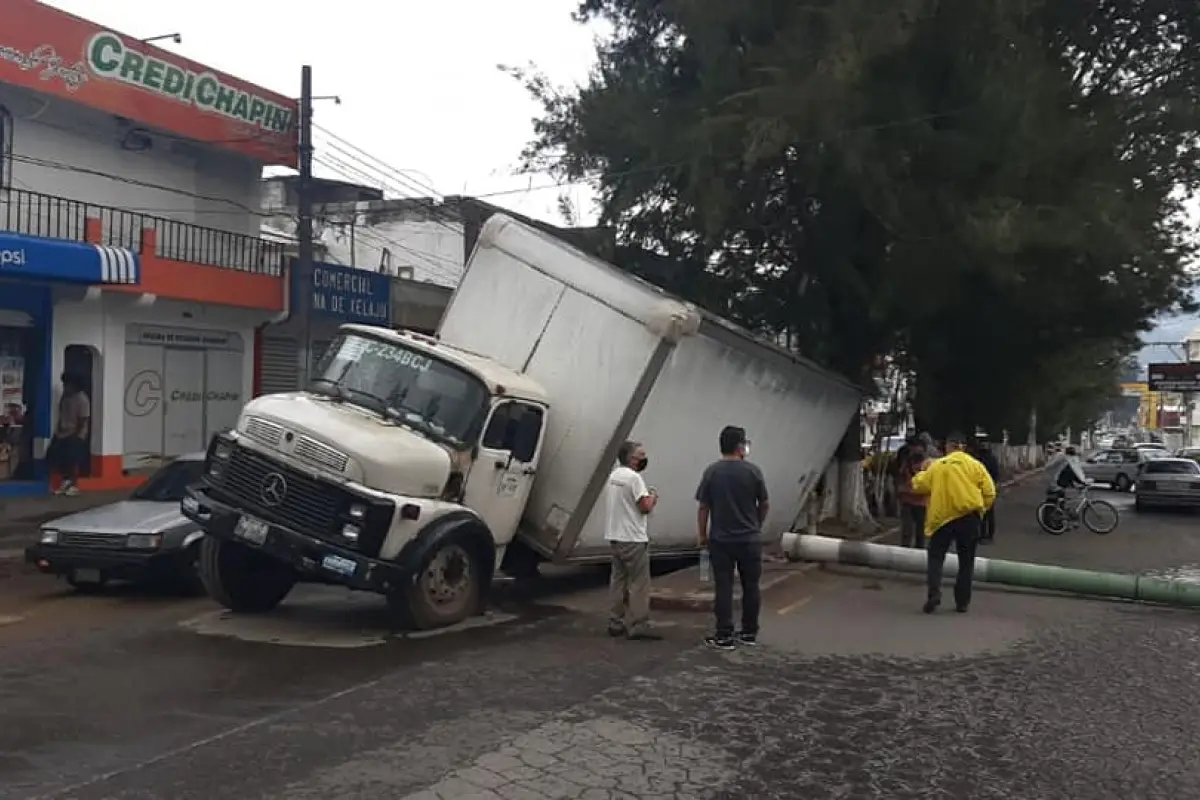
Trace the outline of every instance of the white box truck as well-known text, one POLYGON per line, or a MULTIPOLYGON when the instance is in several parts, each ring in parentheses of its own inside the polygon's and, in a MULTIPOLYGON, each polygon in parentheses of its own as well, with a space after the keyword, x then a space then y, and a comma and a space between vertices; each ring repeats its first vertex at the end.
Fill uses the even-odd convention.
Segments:
POLYGON ((776 538, 789 528, 859 405, 859 388, 546 234, 501 214, 486 222, 436 338, 360 325, 344 325, 304 392, 259 397, 246 405, 234 430, 211 441, 205 479, 184 497, 183 512, 205 528, 200 571, 211 596, 233 611, 260 612, 275 607, 299 580, 321 581, 384 594, 403 623, 420 628, 444 627, 481 611, 496 568, 528 574, 540 560, 584 562, 604 559, 602 492, 620 444, 629 438, 644 442, 652 459, 645 476, 662 498, 649 522, 655 555, 683 555, 696 552, 694 492, 704 466, 717 457, 717 434, 728 423, 746 427, 752 438, 752 459, 763 469, 773 501, 764 534, 776 538))

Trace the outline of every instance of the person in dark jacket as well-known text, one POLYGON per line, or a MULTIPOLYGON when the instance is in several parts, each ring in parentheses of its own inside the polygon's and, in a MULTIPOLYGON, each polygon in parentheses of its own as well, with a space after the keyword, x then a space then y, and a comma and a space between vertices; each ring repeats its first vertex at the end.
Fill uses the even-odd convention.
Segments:
MULTIPOLYGON (((986 438, 977 437, 974 445, 972 455, 984 466, 997 488, 1000 483, 1000 468, 998 460, 992 451, 986 438)), ((982 522, 980 541, 990 543, 994 541, 996 529, 995 514, 995 505, 993 504, 985 513, 982 522)))

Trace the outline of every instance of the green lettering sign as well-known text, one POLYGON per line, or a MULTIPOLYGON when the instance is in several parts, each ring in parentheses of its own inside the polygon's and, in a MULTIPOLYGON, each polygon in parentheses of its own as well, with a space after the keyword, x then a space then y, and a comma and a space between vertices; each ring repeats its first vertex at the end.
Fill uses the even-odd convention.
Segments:
POLYGON ((110 32, 101 32, 92 37, 86 48, 88 66, 96 76, 119 81, 192 105, 203 111, 219 114, 228 118, 275 133, 286 134, 293 129, 293 113, 291 109, 224 83, 212 73, 196 73, 151 55, 128 48, 120 37, 110 32))

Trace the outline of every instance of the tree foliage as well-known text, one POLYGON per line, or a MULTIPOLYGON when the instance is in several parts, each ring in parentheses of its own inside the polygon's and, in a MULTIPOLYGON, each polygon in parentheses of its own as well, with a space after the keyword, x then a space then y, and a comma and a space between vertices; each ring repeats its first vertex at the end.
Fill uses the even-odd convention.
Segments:
POLYGON ((598 46, 598 62, 585 86, 559 92, 537 75, 516 71, 544 106, 525 164, 570 179, 597 178, 603 223, 617 227, 621 244, 658 253, 680 266, 663 280, 668 288, 759 331, 788 335, 802 353, 862 379, 880 354, 894 354, 918 375, 918 413, 931 426, 1012 427, 1036 404, 1061 425, 1087 413, 1089 396, 1102 404, 1121 364, 1156 313, 1190 307, 1192 250, 1180 206, 1200 167, 1200 18, 1193 0, 754 0, 584 0, 576 16, 612 29, 598 46))

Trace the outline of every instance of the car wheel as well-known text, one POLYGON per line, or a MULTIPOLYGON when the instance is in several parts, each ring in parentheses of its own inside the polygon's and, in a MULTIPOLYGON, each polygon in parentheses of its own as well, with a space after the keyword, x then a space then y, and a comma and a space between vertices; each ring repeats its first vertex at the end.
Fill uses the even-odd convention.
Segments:
POLYGON ((418 630, 429 630, 448 626, 470 618, 482 610, 484 567, 482 560, 466 540, 450 540, 429 555, 413 582, 388 597, 389 604, 399 621, 418 630))
POLYGON ((103 590, 107 584, 107 579, 101 576, 99 580, 81 580, 74 569, 66 574, 66 580, 69 585, 78 592, 88 594, 94 594, 103 590))
POLYGON ((1118 491, 1125 492, 1129 491, 1132 487, 1132 483, 1128 476, 1122 474, 1118 474, 1113 483, 1113 487, 1118 491))

